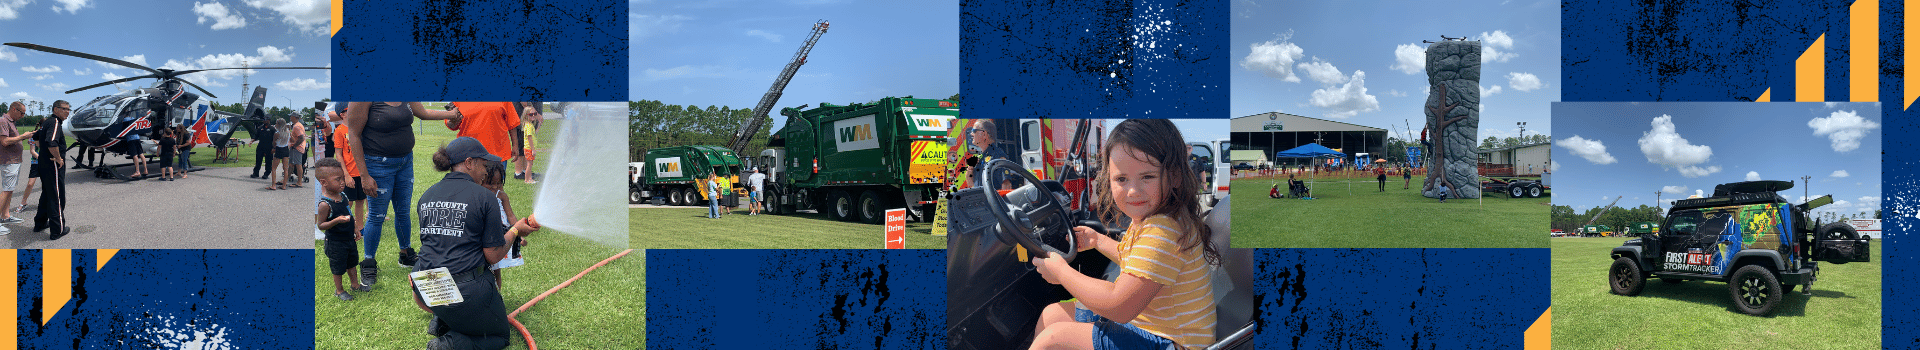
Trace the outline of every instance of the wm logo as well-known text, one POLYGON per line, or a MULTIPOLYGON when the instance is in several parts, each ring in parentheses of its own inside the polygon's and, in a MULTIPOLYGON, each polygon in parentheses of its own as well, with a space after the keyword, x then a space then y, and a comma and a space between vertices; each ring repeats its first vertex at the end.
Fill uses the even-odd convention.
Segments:
POLYGON ((873 130, 873 124, 862 124, 839 128, 839 133, 838 137, 840 143, 845 143, 869 140, 874 139, 873 130))
POLYGON ((679 172, 679 163, 659 163, 657 170, 658 172, 669 173, 679 172))
POLYGON ((916 118, 914 120, 917 126, 924 128, 948 128, 946 119, 936 118, 916 118))

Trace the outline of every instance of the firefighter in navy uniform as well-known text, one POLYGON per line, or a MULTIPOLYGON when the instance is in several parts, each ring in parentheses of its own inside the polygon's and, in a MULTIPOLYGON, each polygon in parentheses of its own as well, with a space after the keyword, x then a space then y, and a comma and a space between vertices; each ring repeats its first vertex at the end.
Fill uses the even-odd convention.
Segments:
MULTIPOLYGON (((487 268, 507 256, 508 242, 540 228, 531 216, 511 225, 496 192, 485 187, 481 183, 504 181, 506 174, 502 159, 489 153, 477 140, 465 136, 454 140, 433 155, 435 169, 448 173, 444 179, 430 187, 420 198, 418 210, 421 220, 421 248, 414 272, 446 268, 464 301, 427 308, 435 315, 428 325, 428 333, 437 337, 428 343, 428 349, 500 349, 506 347, 512 331, 496 280, 487 268)), ((420 289, 416 286, 416 298, 420 289)))

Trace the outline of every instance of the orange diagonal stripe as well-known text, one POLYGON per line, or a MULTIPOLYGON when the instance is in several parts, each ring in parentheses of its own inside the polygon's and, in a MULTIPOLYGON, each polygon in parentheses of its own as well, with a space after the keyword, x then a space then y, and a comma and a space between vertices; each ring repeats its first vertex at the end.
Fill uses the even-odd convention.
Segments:
POLYGON ((1532 350, 1551 350, 1551 306, 1524 332, 1524 337, 1525 349, 1532 350))
POLYGON ((1825 102, 1825 79, 1824 70, 1825 34, 1821 34, 1799 58, 1795 60, 1794 65, 1795 86, 1794 97, 1794 102, 1825 102))
POLYGON ((72 275, 73 257, 71 249, 42 249, 43 257, 41 266, 43 271, 43 291, 42 306, 44 311, 40 321, 44 326, 53 318, 72 296, 72 275))

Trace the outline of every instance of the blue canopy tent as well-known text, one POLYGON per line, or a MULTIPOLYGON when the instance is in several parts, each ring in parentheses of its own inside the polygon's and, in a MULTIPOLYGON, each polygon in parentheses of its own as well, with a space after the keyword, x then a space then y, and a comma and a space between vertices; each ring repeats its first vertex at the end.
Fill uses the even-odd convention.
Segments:
MULTIPOLYGON (((1276 154, 1276 158, 1344 158, 1345 154, 1333 150, 1316 143, 1311 143, 1280 152, 1276 154)), ((1351 183, 1349 183, 1349 191, 1351 194, 1351 183)))

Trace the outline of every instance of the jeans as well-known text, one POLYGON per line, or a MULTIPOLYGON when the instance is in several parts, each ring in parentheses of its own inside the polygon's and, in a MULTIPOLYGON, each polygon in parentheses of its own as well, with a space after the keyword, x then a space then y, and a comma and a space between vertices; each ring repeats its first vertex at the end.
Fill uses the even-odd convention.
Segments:
POLYGON ((720 214, 719 204, 720 202, 719 198, 717 194, 709 194, 709 207, 710 211, 709 218, 719 218, 720 214))
POLYGON ((412 156, 394 158, 371 156, 366 156, 367 162, 365 166, 368 175, 373 178, 378 188, 377 195, 373 196, 370 201, 368 216, 362 233, 366 258, 374 258, 380 239, 381 230, 390 204, 395 218, 395 232, 398 237, 400 249, 410 249, 412 229, 411 211, 412 189, 414 180, 412 156))

